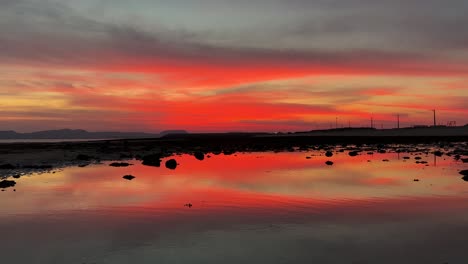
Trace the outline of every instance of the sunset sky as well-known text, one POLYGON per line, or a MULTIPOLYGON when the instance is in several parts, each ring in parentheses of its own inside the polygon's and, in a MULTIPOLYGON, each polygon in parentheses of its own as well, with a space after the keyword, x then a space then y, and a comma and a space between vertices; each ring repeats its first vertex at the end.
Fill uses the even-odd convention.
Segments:
POLYGON ((392 128, 396 126, 396 114, 400 113, 402 126, 432 124, 432 109, 438 109, 438 122, 456 121, 458 125, 468 124, 468 0, 397 0, 387 1, 365 0, 145 0, 0 0, 0 130, 15 130, 19 132, 66 128, 106 131, 110 130, 155 132, 171 129, 184 129, 194 132, 237 131, 292 131, 335 127, 336 117, 340 126, 368 126, 372 115, 378 127, 392 128))

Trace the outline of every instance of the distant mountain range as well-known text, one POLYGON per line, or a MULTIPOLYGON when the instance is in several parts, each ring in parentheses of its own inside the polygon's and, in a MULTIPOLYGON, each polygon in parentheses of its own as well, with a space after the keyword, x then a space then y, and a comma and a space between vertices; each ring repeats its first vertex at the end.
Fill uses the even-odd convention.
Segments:
POLYGON ((187 134, 187 132, 183 130, 170 130, 159 133, 128 132, 90 132, 83 130, 62 129, 60 130, 51 130, 35 132, 27 133, 18 133, 14 131, 0 131, 0 139, 118 139, 145 138, 156 138, 171 134, 187 134))

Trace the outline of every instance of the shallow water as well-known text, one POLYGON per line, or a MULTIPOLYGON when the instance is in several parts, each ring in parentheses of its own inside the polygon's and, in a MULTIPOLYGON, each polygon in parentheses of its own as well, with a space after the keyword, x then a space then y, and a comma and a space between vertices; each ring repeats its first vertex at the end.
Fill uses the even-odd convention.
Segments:
POLYGON ((350 157, 345 151, 327 159, 321 151, 277 153, 251 153, 232 155, 215 155, 200 162, 190 155, 175 156, 179 164, 176 170, 143 166, 137 160, 130 161, 134 166, 122 168, 111 167, 106 164, 91 165, 83 168, 73 167, 49 173, 27 175, 15 180, 17 185, 0 193, 1 263, 263 263, 468 263, 466 248, 468 241, 468 183, 462 180, 458 172, 467 166, 447 156, 437 157, 431 154, 387 153, 350 157), (419 156, 429 164, 415 164, 415 156, 419 156), (137 177, 131 181, 122 179, 127 173, 137 177), (334 161, 334 166, 324 165, 327 160, 334 161))

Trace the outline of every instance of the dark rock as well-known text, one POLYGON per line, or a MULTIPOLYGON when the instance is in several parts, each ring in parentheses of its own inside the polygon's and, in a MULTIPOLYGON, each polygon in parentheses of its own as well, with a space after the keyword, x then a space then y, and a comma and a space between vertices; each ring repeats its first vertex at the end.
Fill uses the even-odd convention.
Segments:
POLYGON ((188 203, 183 206, 191 208, 193 205, 190 203, 188 203))
POLYGON ((385 162, 389 162, 389 160, 388 159, 384 159, 381 161, 385 162))
POLYGON ((468 163, 468 158, 463 158, 460 160, 464 163, 468 163))
POLYGON ((132 180, 137 177, 134 176, 132 175, 126 175, 122 177, 124 178, 122 179, 130 180, 132 180))
POLYGON ((373 155, 375 153, 371 152, 367 152, 368 155, 373 155))
POLYGON ((417 179, 414 179, 414 182, 419 182, 421 180, 417 179))
POLYGON ((1 166, 0 164, 0 169, 11 170, 11 169, 15 169, 16 167, 14 165, 10 164, 2 164, 1 166))
POLYGON ((419 157, 415 157, 415 160, 421 160, 423 158, 419 157))
POLYGON ((128 163, 122 162, 115 162, 110 164, 109 165, 109 166, 116 167, 127 167, 133 165, 128 163))
POLYGON ((89 165, 89 163, 84 163, 86 164, 81 164, 77 166, 80 167, 82 168, 85 167, 89 165))
POLYGON ((434 155, 439 157, 443 156, 443 152, 439 151, 435 151, 434 154, 434 155))
POLYGON ((333 155, 334 154, 330 151, 327 151, 325 154, 326 157, 332 157, 333 155))
POLYGON ((378 150, 378 154, 379 153, 383 154, 387 152, 387 151, 383 149, 379 149, 381 150, 378 150))
POLYGON ((463 170, 458 173, 464 176, 468 176, 468 170, 463 170))
POLYGON ((149 155, 142 157, 142 161, 143 160, 142 164, 148 166, 160 167, 161 165, 161 155, 159 154, 152 154, 150 155, 149 155))
POLYGON ((349 156, 353 157, 359 155, 359 152, 357 151, 351 151, 350 153, 349 151, 349 156))
POLYGON ((410 159, 410 157, 406 156, 402 158, 406 160, 410 159))
POLYGON ((201 161, 204 160, 205 156, 203 152, 198 151, 194 153, 194 155, 196 159, 201 161))
POLYGON ((329 166, 331 166, 335 163, 331 161, 330 161, 326 161, 325 164, 329 166))
POLYGON ((12 176, 13 178, 18 179, 22 176, 20 174, 16 174, 12 176))
POLYGON ((5 188, 13 187, 17 184, 15 183, 17 182, 8 180, 4 180, 0 182, 0 188, 4 189, 5 188))
POLYGON ((311 157, 310 156, 306 156, 306 159, 311 159, 311 157))
POLYGON ((177 164, 178 165, 176 160, 174 159, 169 159, 171 160, 167 160, 165 163, 166 168, 173 170, 177 168, 177 164))

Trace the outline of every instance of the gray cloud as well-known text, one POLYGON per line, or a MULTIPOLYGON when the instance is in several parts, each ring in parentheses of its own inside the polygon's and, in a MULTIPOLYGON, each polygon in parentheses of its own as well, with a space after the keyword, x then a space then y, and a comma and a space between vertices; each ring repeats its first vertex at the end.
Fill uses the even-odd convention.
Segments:
MULTIPOLYGON (((448 67, 444 57, 438 59, 434 62, 442 61, 443 67, 428 63, 434 61, 434 54, 426 54, 414 49, 390 51, 374 46, 364 46, 349 44, 353 49, 330 49, 325 47, 306 50, 301 50, 289 47, 238 47, 211 44, 198 41, 203 35, 198 36, 197 32, 189 33, 185 31, 165 30, 160 26, 156 26, 156 32, 151 32, 140 29, 135 25, 105 22, 93 19, 64 4, 26 0, 16 2, 3 0, 0 4, 0 59, 5 63, 48 65, 72 65, 78 67, 92 67, 104 64, 112 64, 118 68, 124 67, 126 63, 161 65, 176 63, 187 65, 211 64, 223 67, 258 67, 265 66, 290 69, 292 67, 313 69, 315 67, 362 68, 379 71, 414 71, 431 73, 440 71, 462 73, 468 66, 461 64, 448 67)), ((392 33, 388 29, 393 26, 383 20, 378 24, 369 17, 378 17, 379 12, 371 16, 365 12, 358 20, 352 15, 342 15, 330 9, 331 18, 319 18, 311 22, 297 21, 299 26, 290 31, 283 32, 279 28, 277 34, 296 34, 303 38, 311 35, 315 38, 327 37, 330 33, 357 34, 364 30, 375 32, 381 30, 379 36, 392 33)), ((463 46, 466 38, 462 32, 457 36, 444 30, 446 26, 456 27, 458 23, 447 18, 448 22, 429 32, 427 40, 441 38, 438 32, 446 34, 444 45, 463 46)), ((442 21, 438 20, 427 22, 414 18, 407 19, 417 19, 413 31, 442 21)), ((318 6, 325 11, 339 3, 332 0, 330 6, 325 6, 325 2, 319 2, 318 6)), ((306 2, 294 1, 296 5, 308 6, 306 2)), ((240 42, 248 42, 250 39, 239 39, 240 42)), ((277 36, 272 32, 272 38, 277 36)))

